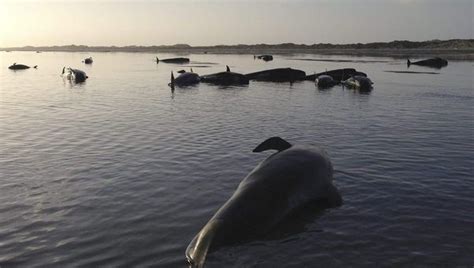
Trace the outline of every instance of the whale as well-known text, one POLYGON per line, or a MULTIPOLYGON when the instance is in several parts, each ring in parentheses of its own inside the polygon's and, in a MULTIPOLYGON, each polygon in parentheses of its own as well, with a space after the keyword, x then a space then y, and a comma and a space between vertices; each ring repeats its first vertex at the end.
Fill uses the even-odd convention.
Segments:
POLYGON ((85 81, 88 77, 84 71, 77 69, 63 67, 62 72, 63 77, 65 77, 70 80, 76 83, 80 83, 85 82, 85 81))
POLYGON ((186 72, 180 73, 180 75, 179 76, 175 78, 173 72, 171 72, 171 82, 167 85, 170 86, 173 91, 175 87, 182 87, 194 85, 199 83, 200 81, 200 76, 192 71, 192 69, 191 68, 191 72, 186 72))
POLYGON ((317 87, 322 89, 329 88, 335 86, 338 82, 334 80, 331 76, 327 75, 320 75, 315 79, 315 83, 317 87))
POLYGON ((410 65, 416 65, 434 68, 440 69, 448 65, 448 61, 444 59, 437 57, 433 58, 418 61, 412 62, 408 59, 407 60, 407 66, 409 69, 410 65))
POLYGON ((160 60, 157 56, 156 59, 156 63, 162 62, 167 63, 183 64, 191 62, 189 58, 185 58, 181 57, 173 58, 164 59, 160 60))
POLYGON ((87 64, 92 64, 93 62, 93 61, 92 57, 87 57, 89 58, 84 59, 84 63, 87 64))
POLYGON ((370 78, 363 76, 355 75, 344 81, 343 80, 343 85, 349 88, 353 89, 357 89, 361 91, 368 91, 372 90, 373 86, 374 83, 372 82, 370 78))
POLYGON ((266 61, 271 61, 273 60, 273 56, 271 55, 266 54, 264 55, 254 56, 254 60, 256 58, 266 61))
MULTIPOLYGON (((8 68, 12 70, 22 70, 31 68, 32 67, 23 64, 19 64, 15 63, 11 65, 8 68)), ((34 66, 33 67, 33 68, 37 69, 37 65, 36 65, 34 66)))
POLYGON ((338 190, 333 183, 333 167, 327 153, 319 147, 306 145, 293 145, 279 137, 271 137, 257 146, 252 152, 262 152, 268 150, 276 150, 276 152, 268 157, 260 163, 242 180, 233 194, 218 210, 191 241, 185 252, 186 257, 191 267, 196 268, 203 267, 208 253, 220 247, 266 234, 293 212, 302 206, 314 202, 324 202, 328 208, 342 206, 342 198, 338 190))
POLYGON ((279 82, 292 82, 302 80, 306 77, 306 73, 304 71, 290 68, 277 68, 273 69, 267 70, 251 73, 244 75, 250 80, 262 81, 279 82))
POLYGON ((352 76, 358 75, 359 76, 367 76, 365 73, 357 71, 356 69, 352 68, 345 68, 341 69, 336 69, 328 71, 318 73, 311 75, 306 75, 305 80, 315 81, 316 78, 322 75, 327 75, 331 77, 336 81, 343 81, 348 79, 352 76))
POLYGON ((215 74, 204 75, 200 77, 202 83, 203 82, 218 85, 244 85, 249 84, 249 79, 244 75, 239 73, 233 72, 232 73, 229 67, 230 66, 226 66, 226 71, 224 72, 215 73, 215 74))

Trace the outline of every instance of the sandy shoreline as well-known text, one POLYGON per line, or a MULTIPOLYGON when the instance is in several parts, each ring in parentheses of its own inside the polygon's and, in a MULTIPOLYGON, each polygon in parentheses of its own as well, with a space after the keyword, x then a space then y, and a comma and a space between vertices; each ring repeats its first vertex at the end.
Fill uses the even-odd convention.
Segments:
POLYGON ((57 48, 53 47, 43 48, 22 48, 0 49, 4 51, 30 51, 34 52, 38 51, 45 52, 107 52, 111 53, 116 52, 143 53, 155 53, 200 54, 247 54, 251 55, 264 54, 289 55, 306 54, 323 55, 327 56, 332 55, 362 56, 379 57, 387 57, 399 59, 402 58, 414 58, 441 57, 450 60, 457 60, 474 61, 474 49, 300 49, 268 48, 264 49, 258 48, 226 48, 206 47, 184 48, 168 48, 148 49, 125 47, 117 47, 113 48, 105 47, 90 47, 74 49, 57 48))

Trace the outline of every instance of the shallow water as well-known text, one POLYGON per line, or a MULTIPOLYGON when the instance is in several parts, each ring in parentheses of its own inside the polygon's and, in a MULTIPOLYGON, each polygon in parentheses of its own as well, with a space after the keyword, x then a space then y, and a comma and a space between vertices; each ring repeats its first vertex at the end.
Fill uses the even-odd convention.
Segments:
POLYGON ((188 243, 213 214, 231 195, 240 181, 267 153, 255 154, 250 151, 265 138, 278 135, 295 144, 307 143, 322 146, 328 151, 336 170, 335 183, 343 195, 345 205, 292 222, 297 226, 285 234, 221 249, 208 255, 208 267, 339 267, 432 266, 469 267, 473 266, 474 238, 474 116, 473 71, 472 62, 452 62, 440 71, 411 65, 410 71, 440 72, 436 74, 393 73, 384 71, 407 71, 405 62, 388 58, 304 55, 276 56, 273 62, 255 61, 251 55, 189 55, 195 72, 206 74, 224 70, 227 63, 233 71, 246 73, 276 67, 294 67, 309 73, 344 67, 353 67, 369 74, 376 87, 369 95, 337 87, 320 92, 312 82, 280 83, 251 82, 249 86, 225 88, 203 84, 171 93, 167 85, 171 70, 181 70, 183 66, 153 62, 156 55, 136 53, 64 53, 0 52, 0 267, 123 266, 186 267, 184 251, 188 243), (63 65, 83 69, 90 77, 85 84, 73 85, 59 77, 63 65), (14 62, 40 66, 37 70, 11 71, 6 68, 14 62), (89 67, 80 62, 89 55, 95 59, 89 67), (323 59, 314 61, 294 59, 323 59))

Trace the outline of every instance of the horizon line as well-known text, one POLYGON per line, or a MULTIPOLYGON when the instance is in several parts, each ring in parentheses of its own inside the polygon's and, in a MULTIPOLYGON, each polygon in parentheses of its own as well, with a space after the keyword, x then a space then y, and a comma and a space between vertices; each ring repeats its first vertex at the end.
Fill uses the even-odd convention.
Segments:
POLYGON ((474 39, 470 38, 453 38, 449 39, 435 39, 420 41, 402 40, 382 41, 378 41, 362 43, 311 43, 313 44, 301 43, 286 42, 278 43, 264 43, 242 44, 243 43, 235 44, 225 44, 203 45, 191 45, 184 43, 152 45, 139 45, 135 44, 123 45, 96 45, 72 44, 50 45, 32 45, 14 46, 10 46, 0 47, 1 49, 24 48, 34 48, 69 47, 87 47, 91 48, 98 47, 111 47, 119 48, 140 47, 144 48, 159 47, 176 47, 197 48, 220 47, 254 46, 279 46, 283 45, 302 46, 312 46, 319 45, 340 46, 362 45, 379 44, 387 44, 399 42, 418 43, 425 43, 430 42, 434 43, 438 42, 461 41, 474 42, 474 39))

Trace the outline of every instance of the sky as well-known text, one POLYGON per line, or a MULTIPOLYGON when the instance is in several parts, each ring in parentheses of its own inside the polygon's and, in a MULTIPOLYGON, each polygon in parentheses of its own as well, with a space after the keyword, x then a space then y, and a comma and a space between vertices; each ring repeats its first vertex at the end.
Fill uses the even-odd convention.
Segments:
POLYGON ((396 40, 420 41, 438 39, 473 38, 473 21, 474 13, 473 0, 274 0, 140 0, 136 1, 128 0, 0 0, 0 47, 68 45, 72 44, 95 46, 158 45, 189 44, 194 46, 203 45, 235 44, 284 43, 310 44, 319 43, 336 43, 340 44, 353 43, 384 42, 396 40))

